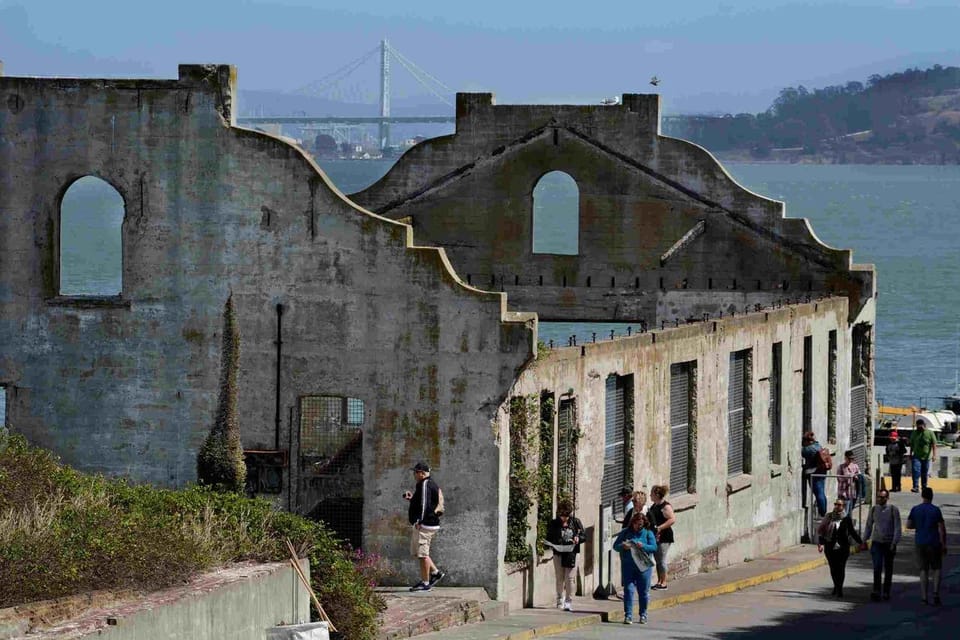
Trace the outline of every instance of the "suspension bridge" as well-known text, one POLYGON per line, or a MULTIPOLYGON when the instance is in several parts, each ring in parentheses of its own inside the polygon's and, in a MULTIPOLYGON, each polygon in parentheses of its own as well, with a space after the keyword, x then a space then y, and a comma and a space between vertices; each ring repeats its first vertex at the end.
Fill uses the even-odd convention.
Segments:
POLYGON ((290 125, 331 127, 340 126, 352 127, 374 125, 378 127, 378 139, 381 152, 390 146, 390 124, 455 123, 455 116, 391 116, 391 62, 397 62, 410 73, 419 84, 445 104, 452 107, 453 90, 407 58, 393 47, 384 38, 379 45, 326 76, 299 89, 296 93, 303 95, 320 95, 346 78, 375 55, 379 53, 380 65, 379 90, 379 116, 310 116, 306 115, 274 116, 241 116, 236 119, 240 125, 290 125))

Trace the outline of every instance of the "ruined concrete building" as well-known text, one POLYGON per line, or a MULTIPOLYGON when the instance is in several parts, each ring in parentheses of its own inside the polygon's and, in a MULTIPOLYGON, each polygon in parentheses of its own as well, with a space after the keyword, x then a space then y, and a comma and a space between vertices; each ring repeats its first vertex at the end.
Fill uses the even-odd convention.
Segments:
POLYGON ((176 487, 195 480, 195 454, 214 417, 222 307, 232 293, 241 334, 240 410, 252 490, 285 508, 331 520, 358 544, 381 550, 412 577, 403 491, 413 483, 409 468, 420 458, 431 464, 446 496, 447 512, 435 554, 456 584, 480 585, 515 605, 547 602, 554 594, 549 552, 537 548, 538 523, 552 516, 559 495, 570 496, 591 534, 579 572, 585 594, 609 580, 601 515, 622 485, 668 484, 679 519, 673 570, 699 572, 795 544, 801 535, 799 434, 809 428, 837 449, 854 448, 863 461, 873 400, 874 271, 816 240, 805 220, 784 218, 783 205, 743 190, 701 147, 659 135, 659 96, 627 94, 619 106, 497 106, 489 93, 458 95, 456 134, 417 144, 377 184, 347 198, 300 149, 272 136, 235 126, 235 71, 229 66, 183 65, 176 80, 107 80, 0 77, 0 384, 8 425, 80 469, 176 487), (61 220, 61 205, 78 179, 91 176, 108 184, 122 202, 123 218, 107 228, 123 247, 116 292, 81 296, 63 286, 76 240, 61 220), (560 171, 576 183, 575 230, 561 254, 537 247, 536 187, 546 174, 560 171), (634 334, 577 346, 537 347, 537 321, 624 321, 638 327, 634 334))

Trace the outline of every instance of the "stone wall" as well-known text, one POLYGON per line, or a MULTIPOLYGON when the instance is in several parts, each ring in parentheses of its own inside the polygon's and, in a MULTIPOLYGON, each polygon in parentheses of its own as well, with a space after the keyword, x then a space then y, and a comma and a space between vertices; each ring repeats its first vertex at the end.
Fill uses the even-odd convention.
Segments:
POLYGON ((495 105, 491 94, 458 94, 456 134, 423 142, 407 152, 381 181, 350 197, 360 204, 385 216, 410 220, 419 238, 445 248, 459 274, 476 286, 508 292, 511 308, 536 311, 541 320, 615 321, 645 322, 649 328, 674 320, 726 314, 808 296, 841 295, 848 297, 854 316, 873 294, 873 271, 850 269, 850 252, 832 249, 818 242, 804 219, 784 218, 784 204, 761 197, 739 186, 707 151, 693 144, 659 135, 659 96, 626 94, 621 106, 495 105), (533 191, 541 177, 555 170, 571 175, 579 189, 579 230, 576 256, 533 252, 533 191))
MULTIPOLYGON (((585 595, 593 592, 599 584, 600 544, 598 522, 605 447, 605 381, 608 375, 633 376, 634 398, 632 464, 626 480, 649 494, 654 484, 669 484, 671 461, 670 402, 670 370, 673 363, 696 362, 695 417, 696 471, 694 492, 675 492, 667 497, 677 512, 676 541, 671 550, 671 566, 675 574, 693 573, 743 561, 799 543, 802 522, 800 489, 804 337, 813 337, 811 425, 821 442, 827 443, 828 334, 837 330, 837 435, 832 450, 843 450, 850 440, 850 368, 851 331, 847 329, 847 299, 831 299, 584 345, 545 351, 519 377, 512 396, 539 396, 544 390, 575 401, 581 437, 577 445, 577 515, 587 528, 594 527, 593 541, 585 546, 578 566, 585 595), (745 473, 728 475, 728 389, 730 352, 751 349, 749 449, 745 473), (781 462, 771 460, 770 387, 773 343, 781 343, 781 462)), ((533 572, 514 572, 504 576, 512 606, 550 604, 554 596, 553 567, 540 563, 533 572)), ((499 420, 503 435, 511 428, 507 403, 499 420)), ((535 507, 531 512, 529 544, 536 539, 535 507)), ((613 564, 613 583, 619 584, 619 563, 613 564)))
MULTIPOLYGON (((112 603, 92 606, 83 612, 62 607, 57 613, 68 613, 68 617, 55 621, 48 615, 39 626, 31 614, 34 607, 42 607, 45 603, 20 606, 23 616, 18 620, 6 614, 17 614, 12 610, 0 610, 0 620, 7 623, 10 635, 5 635, 0 623, 0 638, 29 637, 40 640, 59 638, 108 638, 128 640, 217 640, 224 638, 239 640, 263 640, 267 627, 310 621, 310 596, 289 563, 243 563, 196 576, 186 584, 146 594, 130 595, 112 603)), ((301 564, 309 580, 309 563, 302 559, 301 564)))
POLYGON ((408 557, 406 507, 399 494, 412 485, 411 465, 422 458, 433 466, 447 494, 449 531, 440 545, 474 560, 454 577, 460 584, 482 584, 496 591, 497 539, 473 535, 479 523, 495 521, 500 510, 497 488, 499 453, 491 422, 517 372, 533 354, 532 320, 506 313, 503 294, 477 291, 460 283, 441 249, 414 247, 411 227, 370 214, 344 199, 302 150, 267 135, 233 126, 236 73, 229 66, 183 65, 177 80, 89 80, 0 77, 0 383, 7 387, 9 424, 33 443, 51 449, 76 468, 176 487, 195 480, 195 454, 213 419, 216 399, 222 309, 232 293, 240 332, 239 412, 243 443, 248 450, 290 450, 277 505, 310 513, 299 454, 300 397, 325 394, 362 400, 363 544, 396 559, 402 571, 414 575, 416 563, 408 557), (114 297, 59 296, 60 242, 60 202, 67 188, 82 175, 99 177, 118 190, 124 201, 122 293, 114 297), (282 311, 281 356, 277 375, 278 305, 282 311))

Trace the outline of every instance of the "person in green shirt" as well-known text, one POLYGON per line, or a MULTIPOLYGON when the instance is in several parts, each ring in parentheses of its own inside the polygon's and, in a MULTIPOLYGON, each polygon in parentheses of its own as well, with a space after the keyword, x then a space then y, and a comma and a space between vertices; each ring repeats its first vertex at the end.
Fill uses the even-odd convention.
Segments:
POLYGON ((916 421, 915 428, 910 437, 912 476, 912 492, 916 493, 920 491, 920 487, 927 488, 930 461, 936 457, 936 435, 925 428, 925 423, 922 419, 916 421))

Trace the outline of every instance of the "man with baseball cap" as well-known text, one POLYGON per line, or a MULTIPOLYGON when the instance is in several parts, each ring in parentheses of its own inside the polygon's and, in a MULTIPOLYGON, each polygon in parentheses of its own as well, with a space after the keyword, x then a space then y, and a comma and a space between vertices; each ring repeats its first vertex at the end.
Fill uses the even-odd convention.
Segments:
POLYGON ((421 461, 412 468, 416 483, 414 492, 406 491, 402 497, 410 502, 408 512, 409 523, 413 526, 411 537, 411 554, 418 559, 420 568, 420 581, 411 587, 410 591, 428 591, 445 576, 445 572, 439 570, 430 557, 430 548, 432 540, 441 527, 439 517, 443 511, 443 501, 441 489, 430 476, 430 468, 426 463, 421 461))

